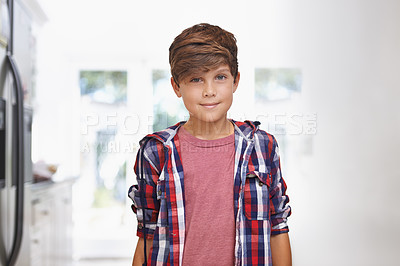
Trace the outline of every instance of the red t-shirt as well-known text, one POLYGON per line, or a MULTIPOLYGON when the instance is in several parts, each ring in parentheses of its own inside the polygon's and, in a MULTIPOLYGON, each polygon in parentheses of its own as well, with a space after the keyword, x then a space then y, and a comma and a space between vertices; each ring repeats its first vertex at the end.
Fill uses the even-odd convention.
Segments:
POLYGON ((185 129, 181 127, 178 132, 183 166, 184 178, 185 217, 186 229, 185 243, 183 255, 183 265, 234 265, 235 236, 234 197, 234 163, 235 157, 234 134, 220 139, 212 140, 202 140, 193 136, 185 129))

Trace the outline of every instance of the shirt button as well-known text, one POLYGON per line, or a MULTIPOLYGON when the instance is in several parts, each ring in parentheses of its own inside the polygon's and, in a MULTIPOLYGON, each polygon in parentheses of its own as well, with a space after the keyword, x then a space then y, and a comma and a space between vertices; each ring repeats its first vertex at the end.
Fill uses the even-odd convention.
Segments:
POLYGON ((162 191, 160 189, 158 192, 158 196, 161 196, 162 195, 162 191))
POLYGON ((263 184, 260 180, 259 182, 259 186, 261 186, 262 188, 263 184))

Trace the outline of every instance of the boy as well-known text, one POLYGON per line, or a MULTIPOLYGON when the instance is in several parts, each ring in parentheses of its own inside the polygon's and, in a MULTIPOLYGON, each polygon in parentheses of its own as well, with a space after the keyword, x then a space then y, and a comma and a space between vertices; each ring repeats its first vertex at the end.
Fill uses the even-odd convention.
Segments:
POLYGON ((176 95, 182 98, 190 116, 188 121, 179 123, 162 131, 147 135, 141 142, 141 147, 138 153, 135 168, 139 184, 130 188, 129 196, 134 201, 132 206, 138 217, 138 233, 139 238, 132 265, 141 265, 146 261, 151 265, 270 265, 291 265, 291 254, 286 221, 291 212, 286 193, 286 185, 281 176, 277 142, 273 136, 259 129, 259 122, 238 122, 226 118, 240 79, 238 68, 236 39, 232 34, 216 26, 203 23, 187 29, 176 37, 170 48, 171 84, 176 95))

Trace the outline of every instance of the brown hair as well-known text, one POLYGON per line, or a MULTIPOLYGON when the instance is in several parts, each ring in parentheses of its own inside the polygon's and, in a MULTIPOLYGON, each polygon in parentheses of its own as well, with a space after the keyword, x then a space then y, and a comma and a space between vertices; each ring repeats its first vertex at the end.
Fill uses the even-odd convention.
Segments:
POLYGON ((175 38, 169 49, 169 61, 171 68, 171 74, 177 85, 183 79, 192 73, 199 70, 204 71, 208 71, 216 67, 221 64, 227 64, 235 81, 238 73, 237 50, 236 39, 233 34, 219 27, 205 23, 201 23, 186 29, 175 38))

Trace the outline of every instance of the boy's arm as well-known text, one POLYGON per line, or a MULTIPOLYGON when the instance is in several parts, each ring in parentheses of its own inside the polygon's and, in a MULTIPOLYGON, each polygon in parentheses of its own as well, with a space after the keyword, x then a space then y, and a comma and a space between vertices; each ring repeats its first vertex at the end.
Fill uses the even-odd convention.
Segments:
POLYGON ((272 144, 271 163, 271 175, 270 200, 271 222, 271 235, 270 240, 272 260, 274 266, 291 266, 292 264, 290 243, 288 233, 287 218, 291 213, 291 208, 287 203, 289 202, 289 198, 286 194, 286 184, 281 175, 280 158, 278 145, 275 138, 272 136, 273 146, 272 144))
POLYGON ((274 266, 291 266, 292 264, 291 250, 289 238, 288 233, 281 233, 283 234, 272 235, 270 239, 271 251, 272 257, 272 261, 274 266))
POLYGON ((131 186, 127 195, 133 200, 132 210, 137 214, 138 222, 137 236, 139 237, 132 265, 142 265, 144 262, 144 238, 145 232, 147 240, 146 246, 148 257, 149 259, 149 252, 153 242, 152 238, 157 220, 159 209, 159 201, 157 198, 156 189, 156 185, 158 181, 162 162, 164 161, 163 146, 160 142, 148 142, 146 147, 141 147, 137 154, 134 170, 138 179, 138 185, 131 186), (144 171, 144 188, 139 177, 141 171, 140 167, 142 167, 144 171), (141 159, 141 149, 148 149, 149 153, 143 157, 143 162, 141 159), (143 218, 146 217, 146 224, 144 227, 143 218), (144 200, 143 197, 142 192, 144 192, 144 200))
MULTIPOLYGON (((144 255, 144 240, 143 238, 139 238, 138 241, 133 259, 132 266, 142 266, 145 260, 144 255)), ((149 258, 150 252, 151 246, 152 248, 153 240, 151 239, 147 239, 146 242, 146 247, 147 259, 149 258)))
POLYGON ((286 233, 290 230, 287 225, 287 219, 291 213, 291 209, 289 205, 288 206, 289 198, 286 192, 287 186, 281 174, 280 160, 279 151, 278 145, 275 138, 272 136, 272 150, 270 158, 271 160, 271 184, 269 193, 270 195, 270 207, 271 229, 271 235, 276 235, 286 233))

